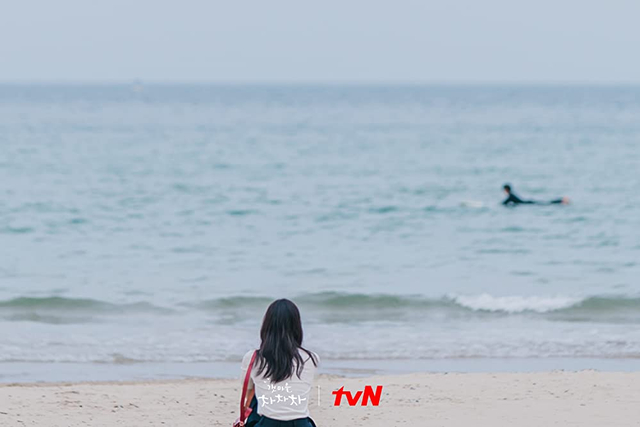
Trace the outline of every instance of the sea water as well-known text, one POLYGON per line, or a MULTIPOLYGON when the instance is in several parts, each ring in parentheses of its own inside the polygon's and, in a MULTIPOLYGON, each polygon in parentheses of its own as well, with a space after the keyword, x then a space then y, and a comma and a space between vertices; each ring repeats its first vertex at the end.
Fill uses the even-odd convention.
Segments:
POLYGON ((517 370, 519 360, 562 361, 616 360, 622 362, 640 359, 640 86, 291 86, 139 85, 70 85, 0 86, 0 381, 62 380, 137 377, 237 375, 236 364, 248 349, 258 345, 261 318, 272 299, 286 297, 298 303, 303 317, 306 345, 320 354, 326 366, 375 370, 404 365, 422 369, 458 361, 462 370, 480 361, 506 361, 517 370), (542 200, 570 196, 571 205, 503 207, 501 186, 508 181, 521 197, 542 200))

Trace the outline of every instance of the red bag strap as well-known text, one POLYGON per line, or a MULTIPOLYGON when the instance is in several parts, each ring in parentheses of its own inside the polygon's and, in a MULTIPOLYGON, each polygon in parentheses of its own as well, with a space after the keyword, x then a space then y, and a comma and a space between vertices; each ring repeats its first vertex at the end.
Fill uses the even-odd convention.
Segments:
POLYGON ((252 370, 257 354, 257 349, 253 354, 245 375, 242 392, 240 403, 240 420, 243 424, 245 420, 245 413, 244 406, 249 382, 252 370))

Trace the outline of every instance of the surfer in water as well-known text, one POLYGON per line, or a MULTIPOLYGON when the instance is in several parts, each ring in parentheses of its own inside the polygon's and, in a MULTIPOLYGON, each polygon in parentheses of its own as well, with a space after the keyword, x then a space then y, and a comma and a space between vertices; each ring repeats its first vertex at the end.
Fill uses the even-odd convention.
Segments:
POLYGON ((548 202, 543 202, 531 200, 523 200, 513 193, 510 184, 504 184, 503 188, 508 198, 504 200, 501 204, 508 206, 513 206, 521 204, 537 204, 541 205, 560 204, 569 204, 569 199, 565 197, 558 199, 552 200, 548 202))

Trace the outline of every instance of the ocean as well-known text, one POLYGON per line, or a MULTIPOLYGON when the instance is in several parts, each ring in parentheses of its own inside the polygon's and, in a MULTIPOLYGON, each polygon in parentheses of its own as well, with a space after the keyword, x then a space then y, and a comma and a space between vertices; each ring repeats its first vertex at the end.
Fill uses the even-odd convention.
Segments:
POLYGON ((470 369, 483 366, 513 369, 594 367, 608 363, 618 369, 640 365, 640 86, 483 85, 397 86, 335 85, 4 85, 0 85, 0 382, 238 375, 241 355, 258 344, 261 318, 272 299, 286 297, 300 305, 307 347, 319 353, 326 372, 354 374, 389 370, 470 369), (571 205, 503 207, 502 185, 508 181, 520 196, 544 201, 567 195, 571 205))

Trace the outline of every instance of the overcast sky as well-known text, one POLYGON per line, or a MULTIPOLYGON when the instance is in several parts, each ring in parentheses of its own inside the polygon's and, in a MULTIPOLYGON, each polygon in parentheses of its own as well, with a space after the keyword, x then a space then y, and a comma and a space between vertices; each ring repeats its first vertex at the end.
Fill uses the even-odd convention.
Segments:
POLYGON ((16 1, 0 0, 0 81, 128 81, 301 82, 640 82, 640 0, 528 0, 323 0, 319 1, 291 0, 244 1, 240 0, 64 0, 16 1))

